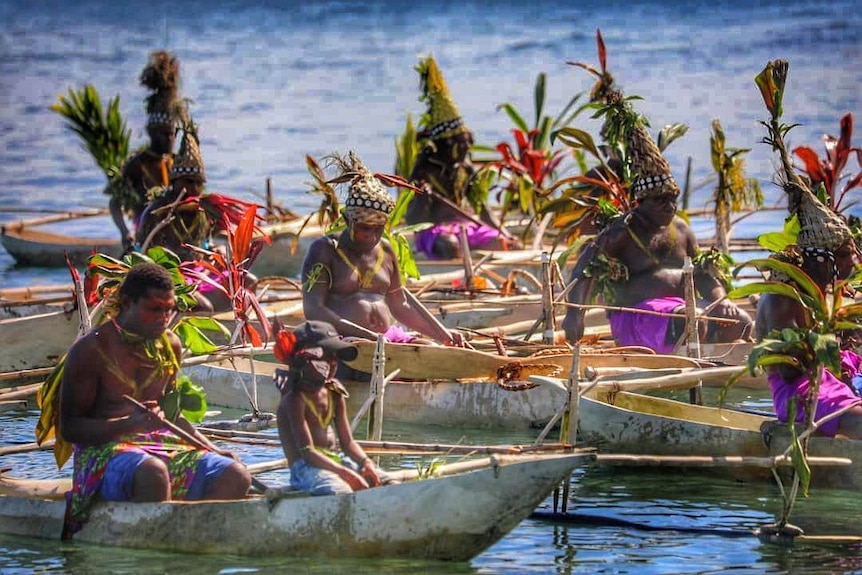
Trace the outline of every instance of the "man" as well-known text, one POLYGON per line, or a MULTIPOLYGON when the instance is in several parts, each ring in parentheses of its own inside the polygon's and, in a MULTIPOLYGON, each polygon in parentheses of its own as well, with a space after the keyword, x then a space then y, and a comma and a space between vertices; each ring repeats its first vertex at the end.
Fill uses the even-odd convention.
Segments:
MULTIPOLYGON (((632 130, 629 143, 630 157, 636 160, 632 170, 639 175, 633 186, 636 207, 611 224, 582 250, 570 278, 577 281, 567 296, 571 304, 587 304, 591 302, 597 282, 603 283, 606 305, 639 309, 666 315, 642 314, 633 311, 616 311, 608 313, 612 333, 619 345, 648 347, 660 353, 671 353, 684 330, 685 319, 670 319, 669 314, 683 314, 685 309, 685 283, 682 269, 686 257, 696 258, 698 248, 695 236, 685 221, 676 215, 679 189, 670 172, 669 166, 644 128, 640 126, 632 130)), ((724 287, 706 266, 696 266, 694 278, 700 307, 712 306, 708 316, 730 321, 724 322, 709 322, 703 334, 707 342, 729 342, 749 337, 752 320, 746 312, 727 300, 724 287)), ((569 307, 563 325, 568 341, 575 343, 583 336, 585 308, 569 307)))
MULTIPOLYGON (((801 222, 795 250, 772 256, 796 263, 810 276, 825 293, 833 291, 835 279, 848 279, 859 262, 859 253, 849 228, 840 216, 834 213, 807 190, 797 190, 801 195, 796 211, 801 222)), ((846 341, 842 341, 841 361, 841 373, 833 373, 823 368, 814 419, 816 421, 851 405, 858 404, 839 416, 821 425, 817 431, 826 436, 841 435, 855 439, 862 439, 862 406, 852 380, 862 372, 862 356, 846 348, 846 341)), ((758 342, 770 336, 772 332, 786 328, 807 328, 809 319, 800 302, 782 295, 766 293, 761 296, 758 302, 756 322, 756 335, 758 342)), ((809 378, 807 374, 790 366, 781 365, 769 371, 768 380, 773 397, 773 405, 780 421, 789 421, 789 405, 795 401, 805 401, 809 392, 809 378)), ((804 422, 805 411, 798 407, 796 421, 804 422)), ((792 282, 790 278, 772 275, 772 281, 792 282)))
POLYGON ((185 261, 197 259, 198 254, 186 246, 206 247, 214 228, 213 222, 198 200, 201 196, 206 179, 204 163, 202 157, 196 127, 190 122, 185 128, 178 153, 169 173, 170 185, 148 205, 141 217, 137 241, 140 246, 148 248, 157 245, 170 249, 185 261), (180 197, 182 193, 181 203, 174 207, 170 206, 180 197), (171 221, 163 225, 164 219, 173 217, 171 221))
POLYGON ((276 384, 282 393, 277 412, 278 431, 283 449, 290 466, 290 482, 292 487, 317 495, 345 494, 377 486, 388 479, 375 466, 352 436, 345 400, 347 392, 334 376, 339 359, 348 360, 356 358, 356 349, 340 339, 338 333, 331 324, 319 321, 308 321, 301 324, 289 335, 281 333, 276 347, 276 355, 289 366, 289 370, 276 370, 276 384))
POLYGON ((124 249, 129 252, 135 243, 135 234, 127 228, 125 217, 128 212, 136 229, 148 201, 148 192, 153 188, 162 188, 168 185, 168 174, 172 164, 179 105, 177 99, 179 80, 179 61, 165 50, 152 53, 140 77, 141 84, 152 91, 146 98, 147 123, 146 128, 149 139, 149 145, 129 158, 123 165, 121 177, 109 185, 105 192, 110 195, 109 208, 113 221, 120 231, 124 249))
POLYGON ((120 311, 116 317, 94 329, 74 344, 67 354, 60 392, 59 430, 63 439, 72 443, 74 451, 73 487, 69 500, 70 519, 75 523, 86 520, 89 506, 94 499, 147 502, 172 500, 237 499, 245 496, 251 481, 249 473, 236 457, 212 444, 180 415, 175 424, 210 448, 207 452, 190 445, 169 430, 159 403, 176 381, 181 351, 180 339, 167 329, 175 310, 173 283, 170 274, 157 264, 144 263, 132 266, 120 289, 120 311), (147 407, 146 413, 124 397, 128 396, 147 407))
POLYGON ((462 207, 467 196, 475 170, 470 157, 473 136, 463 121, 434 58, 429 56, 418 65, 424 100, 428 106, 426 129, 417 135, 424 142, 409 180, 426 191, 413 196, 404 218, 410 224, 429 222, 436 225, 416 234, 416 250, 433 259, 447 259, 461 257, 460 239, 461 227, 466 230, 468 243, 471 248, 483 247, 487 249, 516 248, 520 246, 517 240, 501 234, 499 225, 485 209, 477 218, 462 207))
POLYGON ((324 321, 336 326, 339 333, 346 336, 367 337, 368 331, 384 334, 390 342, 409 342, 414 338, 395 324, 394 320, 445 345, 458 346, 464 344, 459 333, 446 330, 425 307, 408 296, 402 282, 395 253, 389 243, 382 239, 385 226, 395 202, 381 182, 351 152, 349 163, 341 159, 342 169, 346 174, 353 174, 344 211, 346 229, 337 236, 327 236, 317 240, 310 246, 302 266, 303 294, 303 309, 306 319, 324 321), (347 320, 365 329, 357 329, 340 320, 347 320))

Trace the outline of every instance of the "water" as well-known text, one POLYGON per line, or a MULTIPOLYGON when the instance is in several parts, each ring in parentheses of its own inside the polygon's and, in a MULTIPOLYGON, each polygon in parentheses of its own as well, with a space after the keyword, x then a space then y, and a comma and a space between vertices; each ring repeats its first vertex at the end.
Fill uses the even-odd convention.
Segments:
MULTIPOLYGON (((76 2, 6 0, 0 8, 0 223, 27 216, 6 211, 11 208, 75 209, 104 206, 103 175, 49 107, 60 94, 91 81, 105 99, 119 94, 134 146, 144 144, 142 90, 136 80, 150 50, 166 47, 176 53, 182 64, 182 94, 193 99, 192 113, 200 125, 210 190, 260 202, 266 178, 271 178, 277 201, 299 212, 315 207, 318 199, 307 194, 304 158, 355 149, 373 170, 392 171, 395 141, 410 113, 415 120, 424 108, 418 101, 417 54, 435 54, 457 104, 478 143, 493 145, 510 137, 510 122, 496 106, 510 101, 530 119, 534 80, 539 71, 548 74, 548 113, 555 114, 572 95, 590 89, 593 78, 565 61, 596 62, 594 30, 603 29, 610 69, 627 93, 645 97, 638 105, 656 129, 670 122, 687 122, 690 132, 668 149, 667 156, 679 179, 690 156, 696 185, 710 176, 708 137, 711 119, 720 118, 730 146, 753 149, 747 157, 748 174, 761 180, 770 204, 778 203, 782 192, 771 184, 775 157, 760 141, 766 112, 752 80, 769 59, 784 58, 791 62, 785 121, 802 124, 790 133, 790 146, 807 145, 821 153, 821 134, 838 134, 838 119, 846 112, 859 112, 862 75, 858 2, 842 0, 816 6, 802 0, 749 2, 663 1, 505 2, 257 2, 255 8, 238 1, 136 2, 83 0, 76 2)), ((780 503, 776 489, 680 476, 590 470, 573 478, 571 510, 600 520, 567 524, 528 519, 502 541, 466 565, 392 561, 286 560, 134 552, 0 537, 0 573, 59 572, 79 573, 410 572, 447 573, 747 573, 862 572, 858 547, 803 545, 787 550, 732 535, 773 520, 780 503), (610 524, 613 519, 626 519, 638 525, 610 524)), ((859 504, 855 493, 819 492, 799 504, 798 521, 812 533, 858 533, 859 504)), ((0 247, 0 287, 68 282, 65 270, 19 269, 0 247)), ((386 429, 402 438, 495 442, 513 439, 470 431, 386 429)), ((3 444, 31 442, 34 413, 0 414, 3 444)), ((3 463, 34 477, 52 472, 49 453, 4 458, 3 463)), ((762 212, 736 231, 745 237, 780 228, 781 212, 762 212)), ((115 233, 105 219, 55 225, 62 232, 96 236, 115 233)), ((707 185, 694 194, 692 207, 704 206, 711 192, 707 185)), ((275 457, 272 453, 249 450, 242 455, 249 462, 275 457)), ((584 116, 575 124, 596 134, 597 124, 584 116)))

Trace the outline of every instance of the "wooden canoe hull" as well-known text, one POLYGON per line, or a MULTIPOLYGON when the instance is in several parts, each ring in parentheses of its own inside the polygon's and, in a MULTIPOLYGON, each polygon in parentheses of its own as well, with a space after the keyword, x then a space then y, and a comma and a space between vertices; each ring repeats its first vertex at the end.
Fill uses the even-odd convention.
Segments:
POLYGON ((67 252, 74 265, 84 265, 89 257, 94 251, 115 257, 120 257, 124 251, 118 238, 88 238, 64 235, 43 231, 37 228, 6 226, 0 233, 0 242, 20 266, 46 267, 66 267, 65 255, 67 252))
MULTIPOLYGON (((768 457, 782 454, 791 442, 786 426, 778 423, 776 418, 713 407, 699 406, 637 393, 621 392, 610 394, 599 392, 581 398, 579 409, 579 434, 585 445, 597 447, 600 452, 659 455, 768 457)), ((813 436, 809 445, 809 454, 818 457, 842 457, 852 460, 852 466, 813 467, 812 472, 812 486, 851 489, 862 489, 862 441, 813 436)), ((748 467, 728 468, 711 468, 697 467, 697 473, 713 473, 745 480, 769 480, 771 476, 769 469, 748 467)))
MULTIPOLYGON (((179 552, 234 554, 261 556, 307 556, 402 557, 454 560, 470 560, 508 533, 578 466, 588 463, 593 456, 581 453, 549 455, 496 456, 488 459, 488 466, 464 473, 376 488, 346 495, 312 497, 294 496, 271 502, 261 496, 239 501, 183 503, 96 503, 89 521, 73 540, 105 545, 179 552)), ((0 531, 10 534, 55 539, 60 537, 65 506, 63 501, 22 495, 0 495, 0 531)))
MULTIPOLYGON (((393 381, 386 386, 384 397, 384 420, 433 425, 445 425, 472 428, 526 429, 544 426, 565 404, 567 394, 555 386, 543 386, 521 391, 509 391, 492 382, 414 381, 393 381)), ((238 357, 234 361, 237 371, 226 361, 184 367, 181 371, 206 390, 208 405, 249 410, 250 406, 245 389, 252 395, 251 361, 238 357)), ((284 366, 271 362, 254 361, 254 367, 257 384, 257 399, 260 410, 274 413, 281 396, 271 381, 274 370, 284 366)), ((343 381, 351 394, 348 400, 348 411, 355 414, 369 395, 369 383, 363 382, 343 381)))
POLYGON ((0 319, 0 373, 53 366, 61 356, 65 354, 77 335, 80 321, 77 311, 65 311, 60 308, 51 311, 15 318, 0 319))

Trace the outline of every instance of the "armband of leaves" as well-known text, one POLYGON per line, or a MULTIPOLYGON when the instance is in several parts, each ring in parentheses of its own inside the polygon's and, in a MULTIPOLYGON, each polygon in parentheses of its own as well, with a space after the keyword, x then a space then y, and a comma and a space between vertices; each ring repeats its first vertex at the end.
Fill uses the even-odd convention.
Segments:
POLYGON ((594 224, 599 232, 608 228, 612 225, 624 215, 618 206, 606 198, 600 198, 596 207, 596 214, 594 220, 594 224))
POLYGON ((616 299, 615 292, 615 284, 629 281, 629 272, 626 266, 619 260, 615 258, 610 258, 605 255, 600 253, 591 260, 584 271, 584 276, 594 278, 594 286, 593 293, 600 296, 605 304, 613 305, 616 299))
POLYGON ((731 270, 733 263, 732 257, 728 254, 722 252, 715 247, 705 250, 701 250, 692 258, 692 262, 695 268, 695 272, 705 273, 719 281, 726 291, 732 290, 731 279, 731 270))
POLYGON ((320 280, 320 276, 325 272, 329 278, 328 282, 328 287, 332 287, 332 275, 328 267, 324 264, 317 262, 312 268, 307 275, 305 282, 303 282, 303 289, 309 293, 320 280))

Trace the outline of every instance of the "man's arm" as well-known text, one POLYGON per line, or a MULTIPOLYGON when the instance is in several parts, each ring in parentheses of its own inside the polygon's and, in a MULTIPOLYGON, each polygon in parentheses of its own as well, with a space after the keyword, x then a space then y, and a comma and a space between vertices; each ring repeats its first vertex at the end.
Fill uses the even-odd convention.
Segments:
POLYGON ((332 282, 332 248, 329 238, 325 237, 314 241, 310 247, 303 262, 301 275, 302 283, 303 313, 307 320, 325 321, 331 324, 343 335, 361 336, 361 334, 348 333, 349 327, 341 325, 341 316, 333 311, 327 304, 330 296, 330 286, 332 282))
POLYGON ((335 408, 336 412, 335 421, 336 431, 338 435, 340 445, 346 454, 360 466, 360 475, 372 486, 380 486, 381 482, 374 464, 361 447, 355 440, 352 434, 345 401, 343 397, 339 395, 332 396, 336 402, 335 408))
MULTIPOLYGON (((600 252, 597 239, 585 245, 581 251, 569 279, 569 284, 575 282, 567 294, 566 301, 572 304, 586 304, 591 300, 594 284, 594 278, 585 275, 586 268, 600 252)), ((567 310, 562 326, 565 332, 567 340, 572 344, 576 343, 583 337, 585 312, 583 308, 569 306, 567 310)))
POLYGON ((394 318, 407 327, 445 345, 456 346, 461 344, 460 338, 456 335, 443 327, 441 323, 435 320, 431 312, 418 300, 407 296, 406 288, 402 283, 395 255, 388 243, 382 243, 381 247, 386 250, 388 263, 391 267, 390 272, 391 283, 385 299, 388 309, 394 318))

